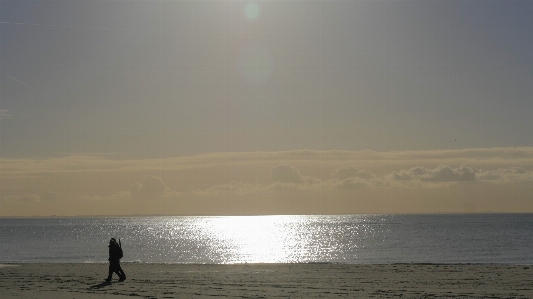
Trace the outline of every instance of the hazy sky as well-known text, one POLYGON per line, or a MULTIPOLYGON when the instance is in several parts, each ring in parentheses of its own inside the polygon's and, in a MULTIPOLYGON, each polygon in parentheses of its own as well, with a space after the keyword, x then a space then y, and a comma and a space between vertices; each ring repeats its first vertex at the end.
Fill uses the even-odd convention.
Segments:
POLYGON ((153 214, 291 214, 522 211, 533 212, 533 1, 272 1, 156 1, 124 1, 112 0, 50 1, 0 0, 0 215, 153 214))

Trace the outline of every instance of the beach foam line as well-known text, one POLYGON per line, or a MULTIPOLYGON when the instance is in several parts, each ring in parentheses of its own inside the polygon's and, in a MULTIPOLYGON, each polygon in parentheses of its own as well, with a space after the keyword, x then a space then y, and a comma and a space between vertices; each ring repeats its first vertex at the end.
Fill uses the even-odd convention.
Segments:
POLYGON ((19 265, 9 264, 0 264, 0 268, 7 267, 15 267, 19 265))

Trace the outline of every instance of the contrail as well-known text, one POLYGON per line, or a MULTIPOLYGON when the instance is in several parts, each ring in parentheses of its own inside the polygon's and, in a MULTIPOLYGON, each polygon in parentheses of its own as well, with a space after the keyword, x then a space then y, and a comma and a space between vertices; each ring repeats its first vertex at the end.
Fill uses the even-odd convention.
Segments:
POLYGON ((24 82, 9 75, 5 75, 8 77, 28 87, 32 89, 33 89, 32 86, 29 85, 24 82))

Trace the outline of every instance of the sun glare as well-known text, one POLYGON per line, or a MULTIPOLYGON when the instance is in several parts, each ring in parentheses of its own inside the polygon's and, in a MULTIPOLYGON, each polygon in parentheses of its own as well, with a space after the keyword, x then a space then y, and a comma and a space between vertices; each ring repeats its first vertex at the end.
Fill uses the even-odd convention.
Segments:
POLYGON ((296 220, 298 223, 301 219, 292 219, 286 216, 245 216, 241 217, 217 217, 212 220, 212 225, 213 235, 218 239, 233 248, 235 254, 233 260, 228 260, 227 263, 281 263, 290 261, 294 262, 295 257, 301 256, 297 250, 301 247, 294 244, 298 238, 294 235, 295 230, 291 228, 296 220))

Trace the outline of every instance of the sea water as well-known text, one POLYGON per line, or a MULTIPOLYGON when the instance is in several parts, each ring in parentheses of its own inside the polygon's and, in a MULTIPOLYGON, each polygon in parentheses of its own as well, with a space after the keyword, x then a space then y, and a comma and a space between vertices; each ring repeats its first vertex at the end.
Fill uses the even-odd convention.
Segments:
POLYGON ((345 215, 323 216, 242 216, 220 217, 137 217, 81 218, 0 218, 0 263, 13 262, 107 262, 108 246, 110 237, 120 238, 124 251, 123 261, 153 263, 344 263, 348 264, 367 263, 487 263, 530 264, 533 259, 533 214, 461 214, 457 215, 345 215))

